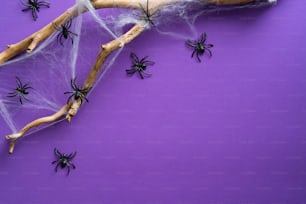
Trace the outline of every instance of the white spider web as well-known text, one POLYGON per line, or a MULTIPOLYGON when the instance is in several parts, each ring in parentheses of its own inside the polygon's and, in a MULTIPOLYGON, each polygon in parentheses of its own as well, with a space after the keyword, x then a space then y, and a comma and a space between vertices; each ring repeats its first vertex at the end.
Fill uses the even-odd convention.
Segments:
MULTIPOLYGON (((78 35, 73 37, 73 44, 68 40, 63 39, 63 46, 59 42, 59 32, 56 32, 45 41, 30 55, 23 54, 6 63, 0 65, 0 113, 3 120, 0 121, 0 126, 1 134, 9 134, 18 132, 23 126, 35 119, 57 112, 67 101, 69 95, 64 95, 64 91, 72 91, 70 83, 71 79, 76 78, 77 85, 81 86, 94 62, 102 44, 117 38, 133 24, 139 20, 140 12, 127 9, 106 9, 103 11, 98 11, 94 10, 89 0, 79 0, 76 2, 80 13, 84 7, 90 11, 73 19, 70 31, 78 35), (28 89, 29 94, 22 98, 22 105, 18 96, 14 97, 8 97, 9 93, 16 91, 17 83, 17 76, 23 85, 27 84, 33 88, 28 89)), ((204 13, 234 8, 232 7, 219 7, 200 4, 193 0, 189 0, 184 3, 177 4, 169 6, 157 13, 154 20, 155 28, 159 33, 180 39, 195 39, 198 35, 195 30, 194 25, 196 18, 204 13), (178 25, 185 26, 187 32, 180 34, 173 32, 172 28, 178 25)), ((124 47, 110 55, 110 56, 104 65, 105 67, 96 82, 100 81, 117 58, 124 47)), ((252 5, 246 5, 247 7, 256 6, 272 3, 270 1, 261 0, 252 5)), ((28 133, 28 135, 47 126, 48 125, 42 125, 28 133)))

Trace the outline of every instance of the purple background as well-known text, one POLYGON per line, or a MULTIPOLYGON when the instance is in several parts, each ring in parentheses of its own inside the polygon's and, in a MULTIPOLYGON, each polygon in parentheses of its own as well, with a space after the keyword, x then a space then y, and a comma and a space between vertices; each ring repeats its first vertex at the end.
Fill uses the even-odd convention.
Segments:
MULTIPOLYGON (((183 41, 160 35, 153 30, 146 32, 124 49, 111 71, 101 82, 90 97, 90 101, 69 124, 65 122, 25 138, 19 142, 13 155, 7 155, 8 143, 3 139, 0 144, 0 204, 13 203, 52 203, 159 204, 258 204, 306 204, 306 198, 306 57, 306 5, 304 0, 280 0, 277 6, 260 9, 231 11, 202 16, 195 23, 199 34, 204 31, 208 33, 208 42, 215 45, 212 59, 204 58, 201 64, 190 58, 191 51, 185 47, 183 41), (129 54, 132 50, 142 56, 147 54, 157 64, 149 69, 154 76, 144 81, 135 76, 127 78, 124 70, 130 66, 129 54), (54 172, 51 163, 54 159, 53 147, 57 147, 62 151, 68 153, 76 150, 78 154, 74 161, 77 167, 67 178, 64 171, 54 172)), ((73 1, 52 0, 52 8, 41 10, 37 22, 32 21, 29 13, 21 13, 19 1, 2 1, 0 9, 0 46, 3 50, 6 44, 15 42, 34 32, 73 5, 73 1)))

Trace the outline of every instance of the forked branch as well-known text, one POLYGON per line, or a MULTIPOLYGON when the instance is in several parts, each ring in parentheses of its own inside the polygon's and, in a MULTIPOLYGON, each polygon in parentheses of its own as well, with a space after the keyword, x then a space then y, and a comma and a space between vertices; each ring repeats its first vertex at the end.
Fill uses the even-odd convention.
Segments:
MULTIPOLYGON (((17 55, 25 51, 30 54, 38 45, 49 37, 52 33, 56 31, 54 28, 53 23, 59 25, 63 24, 67 20, 77 16, 80 8, 77 6, 73 6, 53 21, 34 34, 15 44, 9 45, 7 49, 0 54, 0 64, 1 64, 11 59, 17 55)), ((87 78, 83 84, 83 88, 89 88, 93 86, 100 72, 102 71, 104 62, 112 52, 129 43, 143 32, 146 28, 147 22, 144 20, 139 20, 131 29, 117 39, 115 39, 103 45, 102 45, 95 62, 90 71, 87 78)), ((6 140, 11 140, 9 151, 9 153, 13 153, 17 141, 21 138, 31 129, 45 123, 51 123, 60 119, 60 118, 65 117, 69 121, 75 116, 82 103, 81 99, 76 100, 72 100, 53 115, 37 119, 28 124, 17 133, 6 136, 6 140)), ((139 0, 135 1, 125 0, 91 0, 92 6, 97 9, 116 7, 135 9, 141 10, 146 4, 147 0, 139 0)), ((176 3, 187 1, 188 0, 156 0, 152 1, 149 9, 152 14, 165 6, 176 3)), ((207 4, 214 4, 219 5, 223 4, 227 5, 238 4, 244 4, 257 1, 255 0, 200 0, 198 1, 207 4)), ((81 12, 85 12, 87 11, 84 7, 81 12)))

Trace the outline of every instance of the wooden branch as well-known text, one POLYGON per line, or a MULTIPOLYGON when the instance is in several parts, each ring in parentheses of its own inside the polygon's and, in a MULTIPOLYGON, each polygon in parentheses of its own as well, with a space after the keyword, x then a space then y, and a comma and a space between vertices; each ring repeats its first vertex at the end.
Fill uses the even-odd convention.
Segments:
MULTIPOLYGON (((31 53, 38 45, 49 37, 56 30, 53 25, 53 23, 60 25, 69 19, 75 17, 80 13, 76 4, 53 21, 34 34, 15 44, 9 45, 7 49, 0 54, 0 64, 6 62, 22 52, 27 51, 27 53, 31 53)), ((103 45, 102 45, 95 62, 90 71, 87 78, 83 84, 83 88, 89 88, 93 86, 100 72, 102 71, 103 65, 110 54, 114 51, 122 47, 130 42, 138 36, 145 30, 148 22, 141 20, 128 31, 117 39, 115 39, 103 45)), ((11 140, 9 151, 9 153, 13 153, 17 141, 21 138, 32 128, 45 123, 50 123, 60 119, 66 115, 66 118, 69 122, 75 116, 82 103, 81 99, 77 100, 73 100, 62 107, 59 111, 52 115, 34 120, 28 124, 17 133, 6 136, 6 140, 11 140)), ((145 7, 147 0, 139 0, 135 1, 125 0, 92 0, 91 3, 95 9, 117 7, 135 9, 141 9, 141 5, 145 7)), ((220 5, 243 4, 253 2, 256 0, 199 0, 200 2, 205 3, 220 5)), ((149 10, 152 13, 167 5, 187 1, 185 0, 156 0, 150 4, 149 10)), ((81 13, 88 11, 84 8, 82 8, 81 13)))
POLYGON ((45 117, 40 118, 33 121, 28 124, 17 133, 11 134, 12 135, 7 135, 6 138, 7 140, 11 140, 9 151, 9 153, 13 153, 15 145, 18 139, 19 139, 25 135, 29 130, 42 124, 47 123, 53 122, 63 117, 67 112, 70 106, 70 104, 63 106, 60 110, 52 115, 45 117))
MULTIPOLYGON (((123 35, 121 36, 117 39, 113 40, 108 43, 101 46, 101 49, 96 59, 96 61, 91 70, 83 86, 83 88, 89 88, 93 86, 95 82, 97 77, 101 71, 102 70, 102 66, 106 60, 109 55, 114 51, 118 49, 124 45, 124 44, 128 44, 130 42, 142 33, 145 29, 145 24, 148 23, 144 21, 140 21, 139 23, 135 25, 127 32, 123 35)), ((67 113, 66 118, 70 122, 72 118, 76 114, 81 105, 81 99, 78 100, 73 102, 72 106, 70 108, 67 113)))
MULTIPOLYGON (((53 23, 60 25, 70 18, 76 17, 78 14, 78 6, 75 5, 54 20, 38 31, 15 44, 8 45, 6 50, 0 53, 0 64, 1 64, 11 59, 21 53, 25 51, 30 54, 40 43, 47 39, 50 35, 56 31, 54 28, 53 23)), ((125 0, 91 0, 92 4, 95 9, 98 9, 114 7, 126 8, 135 9, 140 9, 140 5, 146 6, 146 0, 139 0, 135 1, 125 0)), ((243 4, 253 2, 256 0, 200 0, 200 2, 205 3, 220 5, 243 4)), ((168 5, 186 1, 184 0, 156 0, 149 6, 152 8, 156 8, 156 10, 168 5)), ((84 8, 83 8, 82 12, 88 11, 84 8)))

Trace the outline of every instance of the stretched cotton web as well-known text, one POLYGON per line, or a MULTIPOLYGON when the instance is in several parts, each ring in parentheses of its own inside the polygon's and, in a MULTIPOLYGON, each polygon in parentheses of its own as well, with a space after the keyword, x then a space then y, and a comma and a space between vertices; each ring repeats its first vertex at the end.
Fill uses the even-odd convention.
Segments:
POLYGON ((167 35, 170 37, 179 39, 183 40, 190 39, 197 39, 199 35, 196 30, 194 25, 197 18, 200 16, 211 13, 217 13, 223 11, 238 9, 247 8, 255 8, 273 4, 277 2, 276 0, 257 0, 253 2, 247 4, 239 5, 241 4, 229 5, 216 5, 208 3, 202 3, 206 1, 198 1, 190 0, 188 1, 183 1, 176 4, 169 5, 160 11, 157 16, 157 20, 156 24, 158 25, 156 29, 159 33, 163 35, 167 35), (174 32, 176 27, 180 27, 183 32, 180 33, 174 32))
MULTIPOLYGON (((77 86, 82 86, 101 48, 101 45, 117 38, 130 28, 133 24, 137 23, 143 14, 142 11, 137 11, 129 9, 110 8, 97 11, 93 8, 89 0, 78 0, 76 3, 80 15, 72 19, 72 23, 70 28, 71 36, 66 39, 60 33, 60 29, 53 34, 36 48, 31 54, 23 54, 8 62, 0 66, 0 113, 3 120, 0 121, 1 133, 6 135, 17 132, 28 123, 38 118, 53 114, 66 104, 70 94, 64 94, 64 92, 72 91, 71 84, 71 80, 75 78, 77 86), (7 97, 15 94, 17 86, 26 86, 28 93, 22 96, 17 95, 12 97, 7 97), (89 11, 82 15, 85 7, 89 11)), ((154 27, 148 23, 146 27, 155 29, 162 34, 168 35, 175 38, 184 39, 193 38, 197 36, 195 31, 194 24, 196 17, 204 13, 225 9, 230 9, 243 6, 226 7, 228 6, 213 6, 195 1, 187 1, 186 2, 168 6, 156 13, 153 20, 156 27, 154 27), (186 26, 185 33, 174 33, 172 28, 176 26, 186 26)), ((124 47, 123 41, 122 48, 112 53, 103 66, 103 70, 100 74, 96 83, 102 79, 108 69, 110 69, 124 47)), ((252 7, 272 3, 272 0, 259 0, 252 4, 245 5, 245 7, 252 7)), ((46 127, 45 125, 32 130, 28 134, 46 127)), ((151 0, 147 3, 155 3, 151 0)), ((114 0, 114 8, 116 5, 114 0)), ((57 25, 59 29, 61 25, 57 25)))

